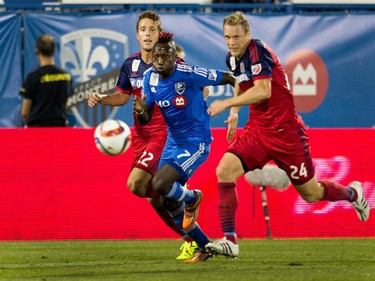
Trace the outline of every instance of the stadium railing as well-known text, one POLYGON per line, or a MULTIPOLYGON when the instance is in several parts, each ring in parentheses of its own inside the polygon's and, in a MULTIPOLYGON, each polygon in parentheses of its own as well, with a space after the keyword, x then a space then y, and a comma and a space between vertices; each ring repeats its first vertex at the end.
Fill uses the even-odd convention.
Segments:
MULTIPOLYGON (((172 3, 168 4, 163 1, 157 3, 143 4, 137 4, 137 1, 117 1, 125 3, 136 3, 134 4, 101 4, 106 1, 94 1, 90 4, 83 4, 78 0, 77 4, 65 3, 62 1, 52 1, 46 2, 39 0, 28 1, 24 0, 0 0, 0 8, 2 12, 15 11, 23 12, 31 10, 36 11, 40 10, 54 12, 138 12, 151 9, 159 12, 174 13, 229 13, 239 10, 247 13, 280 14, 325 13, 373 13, 375 10, 375 0, 349 1, 340 1, 334 0, 320 1, 302 0, 280 1, 277 3, 271 0, 267 0, 262 3, 206 3, 207 1, 202 0, 200 5, 198 0, 191 4, 178 4, 172 3)), ((117 3, 111 1, 108 3, 117 3)))

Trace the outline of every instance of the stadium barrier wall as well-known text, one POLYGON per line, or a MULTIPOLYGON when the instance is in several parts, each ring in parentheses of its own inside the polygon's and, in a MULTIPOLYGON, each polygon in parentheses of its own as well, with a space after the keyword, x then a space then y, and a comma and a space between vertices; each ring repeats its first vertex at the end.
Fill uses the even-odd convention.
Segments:
MULTIPOLYGON (((50 128, 30 129, 0 129, 0 137, 2 141, 0 152, 0 240, 51 240, 76 239, 178 239, 177 235, 167 228, 145 200, 134 196, 126 187, 131 161, 131 149, 119 156, 108 156, 101 153, 95 148, 93 136, 94 129, 70 128, 50 128)), ((294 189, 290 187, 282 192, 267 188, 272 236, 278 238, 322 237, 375 237, 375 217, 373 213, 367 223, 360 223, 354 210, 348 202, 323 202, 315 204, 308 204, 302 201, 294 189)), ((324 178, 334 180, 346 185, 353 179, 361 181, 371 206, 375 206, 375 165, 373 158, 375 151, 375 129, 309 129, 313 156, 318 178, 324 178)), ((213 132, 214 139, 208 160, 196 173, 190 181, 191 188, 198 188, 203 191, 204 197, 198 221, 208 235, 213 238, 221 237, 217 207, 217 198, 215 168, 228 145, 225 140, 226 129, 215 128, 213 132)), ((261 195, 258 187, 253 187, 242 178, 238 182, 239 204, 237 218, 238 235, 242 238, 265 238, 267 233, 261 202, 261 195)))
MULTIPOLYGON (((375 99, 372 94, 374 86, 375 68, 375 57, 373 53, 375 42, 375 13, 357 14, 294 14, 272 15, 247 13, 252 29, 252 38, 260 38, 274 50, 285 67, 298 112, 302 115, 307 126, 315 128, 370 128, 375 126, 375 99)), ((135 27, 139 13, 61 13, 29 12, 24 14, 12 13, 0 13, 0 59, 4 75, 0 76, 0 127, 21 127, 19 90, 26 75, 37 67, 38 62, 34 52, 36 38, 44 32, 53 35, 57 40, 56 64, 61 66, 72 74, 74 85, 74 93, 69 102, 69 108, 76 121, 70 126, 87 127, 94 126, 106 118, 118 118, 132 125, 133 119, 132 111, 102 106, 91 109, 87 106, 87 95, 94 90, 100 94, 112 93, 121 66, 125 58, 139 50, 139 44, 136 39, 135 27)), ((225 63, 225 56, 228 51, 223 38, 222 23, 225 13, 202 14, 178 13, 161 13, 164 30, 174 33, 176 42, 185 48, 187 64, 211 68, 228 69, 225 63)), ((215 99, 222 99, 232 95, 234 90, 229 86, 219 86, 210 88, 209 104, 215 99)), ((212 119, 211 127, 224 127, 225 113, 212 119)), ((246 109, 239 112, 239 125, 243 126, 247 115, 246 109)))

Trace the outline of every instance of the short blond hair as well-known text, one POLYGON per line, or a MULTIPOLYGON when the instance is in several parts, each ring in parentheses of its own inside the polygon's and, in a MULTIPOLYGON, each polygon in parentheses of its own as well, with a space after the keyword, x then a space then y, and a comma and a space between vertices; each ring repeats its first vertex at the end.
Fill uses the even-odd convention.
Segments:
POLYGON ((243 29, 245 32, 246 33, 250 31, 250 25, 248 20, 243 12, 237 11, 224 18, 223 25, 228 25, 232 26, 241 25, 243 29))

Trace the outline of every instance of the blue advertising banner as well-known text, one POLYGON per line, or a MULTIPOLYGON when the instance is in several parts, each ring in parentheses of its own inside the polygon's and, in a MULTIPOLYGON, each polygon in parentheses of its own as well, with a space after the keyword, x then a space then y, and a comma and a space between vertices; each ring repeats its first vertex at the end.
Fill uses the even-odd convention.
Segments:
MULTIPOLYGON (((375 97, 371 95, 375 85, 375 58, 372 53, 375 42, 375 16, 370 14, 314 15, 249 15, 253 38, 262 39, 278 54, 286 70, 295 101, 297 110, 303 117, 307 126, 319 128, 342 127, 373 127, 375 123, 375 97)), ((132 13, 110 14, 63 14, 29 13, 24 15, 25 61, 24 78, 37 64, 34 52, 35 39, 43 33, 49 33, 56 38, 58 45, 55 62, 72 73, 75 87, 74 94, 69 103, 69 107, 76 120, 76 126, 91 127, 106 118, 119 118, 132 125, 133 121, 131 104, 114 108, 103 106, 88 109, 86 102, 88 93, 93 90, 100 93, 111 93, 116 81, 119 70, 124 59, 139 50, 135 27, 138 15, 132 13)), ((175 41, 185 49, 186 55, 185 60, 188 64, 228 70, 225 64, 226 48, 222 32, 222 20, 228 14, 161 14, 164 30, 175 34, 175 41)), ((211 87, 208 103, 216 99, 221 99, 232 95, 231 86, 211 87)), ((228 115, 224 113, 212 119, 212 127, 225 127, 224 121, 228 115)), ((247 119, 248 109, 243 107, 240 112, 239 126, 243 126, 247 119)), ((12 56, 4 55, 3 61, 12 60, 12 56)), ((8 118, 9 116, 1 111, 0 118, 8 118)))
POLYGON ((2 75, 0 75, 0 127, 15 127, 21 125, 20 110, 20 104, 19 91, 22 83, 21 52, 21 18, 19 14, 0 14, 0 51, 1 71, 2 75))

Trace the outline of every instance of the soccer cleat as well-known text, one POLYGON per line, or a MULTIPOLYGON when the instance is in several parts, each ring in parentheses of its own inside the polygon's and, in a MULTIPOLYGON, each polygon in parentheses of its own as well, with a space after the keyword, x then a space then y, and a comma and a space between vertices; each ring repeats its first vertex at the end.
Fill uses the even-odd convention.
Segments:
POLYGON ((183 262, 188 263, 203 262, 212 257, 212 254, 203 249, 200 249, 198 247, 193 256, 193 257, 183 262))
POLYGON ((183 230, 187 230, 191 228, 195 222, 198 216, 199 207, 202 200, 203 195, 201 191, 197 190, 192 191, 194 192, 196 198, 196 202, 193 204, 185 207, 183 220, 182 222, 182 226, 183 230))
POLYGON ((362 222, 366 222, 368 220, 370 213, 370 209, 367 201, 364 195, 363 190, 361 183, 357 181, 354 181, 349 184, 349 188, 353 189, 357 194, 357 199, 351 203, 355 209, 359 218, 362 222))
POLYGON ((223 255, 228 256, 232 258, 236 258, 239 254, 239 246, 228 240, 224 238, 222 239, 208 243, 205 247, 208 252, 223 255))
POLYGON ((180 246, 181 254, 175 259, 181 260, 185 260, 189 259, 193 257, 195 251, 198 247, 195 241, 189 242, 185 241, 181 247, 180 246))

